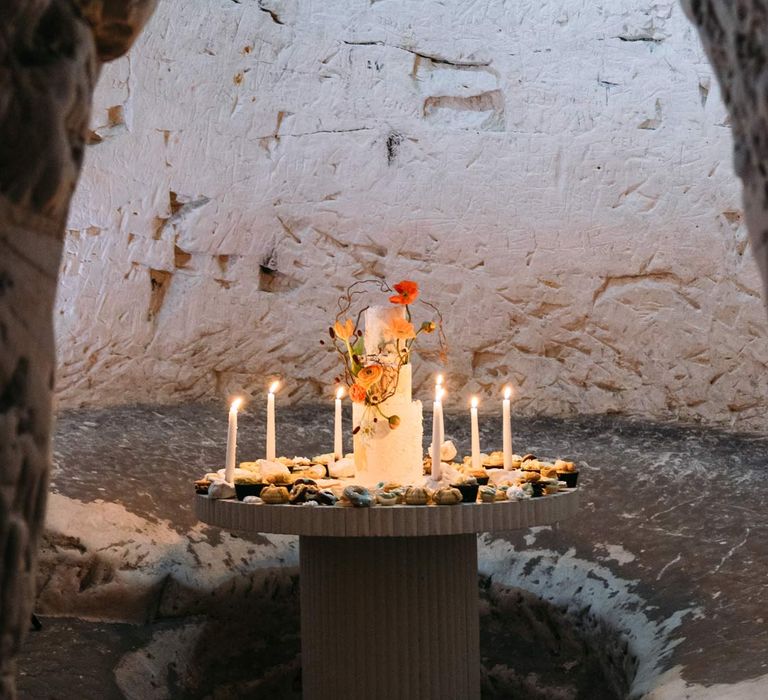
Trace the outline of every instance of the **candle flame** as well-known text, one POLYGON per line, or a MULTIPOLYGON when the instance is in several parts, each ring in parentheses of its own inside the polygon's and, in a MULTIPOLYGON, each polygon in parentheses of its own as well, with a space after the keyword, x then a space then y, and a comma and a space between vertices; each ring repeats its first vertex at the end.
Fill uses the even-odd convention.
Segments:
POLYGON ((442 401, 443 397, 445 396, 446 392, 442 387, 443 386, 438 386, 437 385, 435 394, 436 400, 437 402, 442 401))
POLYGON ((510 399, 512 392, 511 386, 507 386, 505 389, 504 394, 504 398, 506 399, 510 399))
POLYGON ((342 399, 345 393, 345 390, 343 386, 339 386, 336 391, 336 399, 342 399))
POLYGON ((236 412, 238 411, 242 404, 242 398, 234 398, 230 405, 230 410, 236 412))
POLYGON ((473 408, 477 408, 479 403, 479 401, 478 397, 474 396, 471 399, 471 407, 473 408))
POLYGON ((280 385, 280 381, 275 381, 270 385, 269 390, 268 390, 270 394, 274 394, 278 389, 280 385))
POLYGON ((442 374, 437 374, 436 377, 435 384, 436 382, 436 387, 441 387, 444 382, 444 378, 442 374))

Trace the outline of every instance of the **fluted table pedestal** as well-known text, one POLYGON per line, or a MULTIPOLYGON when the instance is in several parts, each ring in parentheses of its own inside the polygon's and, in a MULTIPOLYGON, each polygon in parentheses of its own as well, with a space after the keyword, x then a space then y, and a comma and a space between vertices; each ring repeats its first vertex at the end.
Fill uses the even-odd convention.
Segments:
POLYGON ((301 622, 304 697, 310 700, 348 698, 433 700, 472 699, 480 696, 479 627, 476 535, 465 534, 433 537, 339 538, 301 536, 300 540, 301 622))
POLYGON ((469 700, 480 696, 479 624, 476 533, 504 531, 551 524, 578 512, 579 491, 573 491, 517 502, 480 503, 445 506, 397 506, 365 508, 276 505, 250 505, 231 500, 215 500, 196 495, 195 510, 201 521, 230 530, 245 532, 294 534, 300 536, 300 585, 303 695, 306 700, 469 700))

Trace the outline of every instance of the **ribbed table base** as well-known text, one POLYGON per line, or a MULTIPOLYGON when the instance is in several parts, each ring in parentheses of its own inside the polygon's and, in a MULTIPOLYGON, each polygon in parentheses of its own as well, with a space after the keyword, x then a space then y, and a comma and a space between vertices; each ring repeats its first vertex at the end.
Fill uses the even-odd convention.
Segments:
POLYGON ((300 537, 301 632, 303 697, 307 700, 375 700, 466 700, 480 697, 479 623, 476 535, 470 534, 441 536, 370 538, 300 537))

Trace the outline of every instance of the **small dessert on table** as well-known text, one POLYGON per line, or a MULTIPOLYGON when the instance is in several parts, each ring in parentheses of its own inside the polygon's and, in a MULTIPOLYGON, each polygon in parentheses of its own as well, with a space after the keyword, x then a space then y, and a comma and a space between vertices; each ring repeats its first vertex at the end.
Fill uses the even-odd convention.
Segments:
POLYGON ((487 457, 487 459, 482 462, 483 466, 490 468, 502 468, 504 463, 503 451, 492 451, 487 457))
POLYGON ((539 460, 533 455, 524 455, 521 461, 520 469, 524 471, 534 471, 539 472, 541 468, 541 464, 539 460))
POLYGON ((321 479, 326 477, 326 467, 318 464, 312 464, 314 465, 303 466, 294 470, 292 473, 294 477, 299 478, 321 479))
POLYGON ((523 486, 519 486, 513 485, 508 487, 505 491, 505 497, 507 500, 516 501, 533 497, 533 493, 531 484, 527 484, 523 486))
POLYGON ((540 471, 541 478, 552 478, 557 479, 557 469, 554 465, 546 463, 542 463, 540 471))
POLYGON ((359 485, 351 485, 344 488, 343 494, 343 498, 355 507, 370 507, 373 503, 373 496, 367 488, 359 485))
POLYGON ((260 496, 261 492, 267 485, 258 474, 253 473, 241 476, 235 476, 234 483, 237 499, 242 501, 248 496, 260 496))
POLYGON ((331 506, 335 505, 338 499, 332 490, 328 489, 321 489, 315 494, 314 499, 319 505, 327 506, 331 506))
POLYGON ((376 493, 376 499, 377 503, 381 506, 390 506, 395 505, 399 502, 399 497, 398 493, 394 490, 388 491, 381 490, 376 493))
POLYGON ((212 499, 223 499, 235 497, 235 489, 233 485, 219 478, 213 480, 208 489, 208 497, 212 499))
POLYGON ((463 496, 461 491, 453 487, 443 487, 436 490, 432 496, 433 502, 437 505, 455 505, 463 501, 463 496))
POLYGON ((481 468, 471 468, 466 472, 468 476, 473 477, 479 485, 486 485, 489 481, 489 477, 488 473, 484 468, 480 467, 481 468))
POLYGON ((310 480, 302 480, 303 483, 294 482, 294 485, 289 494, 289 502, 292 504, 298 504, 316 500, 319 490, 314 482, 306 483, 306 481, 312 481, 310 480))
POLYGON ((264 503, 271 504, 281 504, 288 503, 290 495, 288 489, 284 486, 279 486, 272 484, 270 484, 261 491, 260 496, 264 503))
POLYGON ((264 482, 268 483, 291 484, 291 474, 289 468, 278 462, 263 460, 259 460, 260 473, 264 482))
POLYGON ((354 459, 349 455, 336 461, 328 464, 326 468, 329 478, 350 478, 355 476, 355 466, 354 459))
POLYGON ((496 487, 488 485, 481 485, 479 488, 479 495, 481 502, 486 503, 492 503, 496 501, 496 497, 497 491, 496 487))
POLYGON ((209 478, 205 478, 194 481, 196 493, 204 495, 208 493, 208 488, 212 482, 209 478))
POLYGON ((556 460, 554 465, 557 471, 557 476, 559 480, 565 482, 569 488, 576 488, 579 472, 576 466, 573 462, 560 459, 556 460))
POLYGON ((404 495, 406 505, 427 505, 429 497, 427 490, 422 487, 411 486, 407 488, 404 495))
POLYGON ((476 478, 472 476, 467 475, 462 477, 461 477, 459 481, 451 486, 457 489, 462 495, 464 503, 474 503, 477 499, 479 486, 476 478))

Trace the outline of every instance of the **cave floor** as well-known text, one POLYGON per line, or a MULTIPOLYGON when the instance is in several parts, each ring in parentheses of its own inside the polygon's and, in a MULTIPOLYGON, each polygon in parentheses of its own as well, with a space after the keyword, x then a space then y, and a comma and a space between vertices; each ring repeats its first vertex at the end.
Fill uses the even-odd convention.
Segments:
MULTIPOLYGON (((765 517, 768 474, 768 437, 725 432, 700 427, 646 423, 612 416, 588 416, 570 419, 514 419, 514 451, 574 459, 581 467, 582 504, 580 517, 552 528, 511 534, 503 539, 519 551, 531 548, 587 561, 630 584, 650 621, 676 620, 669 644, 660 660, 659 671, 677 668, 684 682, 703 688, 726 688, 768 675, 768 579, 764 574, 768 553, 768 521, 765 517)), ((227 411, 220 406, 199 404, 176 407, 127 407, 62 412, 58 417, 51 492, 85 503, 116 503, 149 522, 166 522, 181 535, 196 525, 191 506, 192 481, 223 462, 227 411)), ((22 698, 123 697, 115 684, 113 669, 119 657, 145 643, 148 632, 139 626, 65 620, 47 620, 43 632, 31 633, 20 661, 19 691, 22 698)), ((332 412, 329 407, 280 408, 278 415, 278 453, 308 455, 326 452, 332 442, 332 412)), ((265 433, 262 413, 252 406, 240 418, 239 459, 260 457, 265 433)), ((469 417, 448 412, 445 431, 463 454, 469 449, 469 417)), ((501 429, 499 416, 481 417, 481 444, 486 451, 500 448, 501 429)), ((492 665, 514 650, 496 646, 483 650, 486 664, 492 665)), ((561 697, 590 697, 583 688, 561 697)), ((219 534, 212 528, 208 535, 214 545, 219 534)), ((711 697, 730 697, 724 691, 711 697)))

